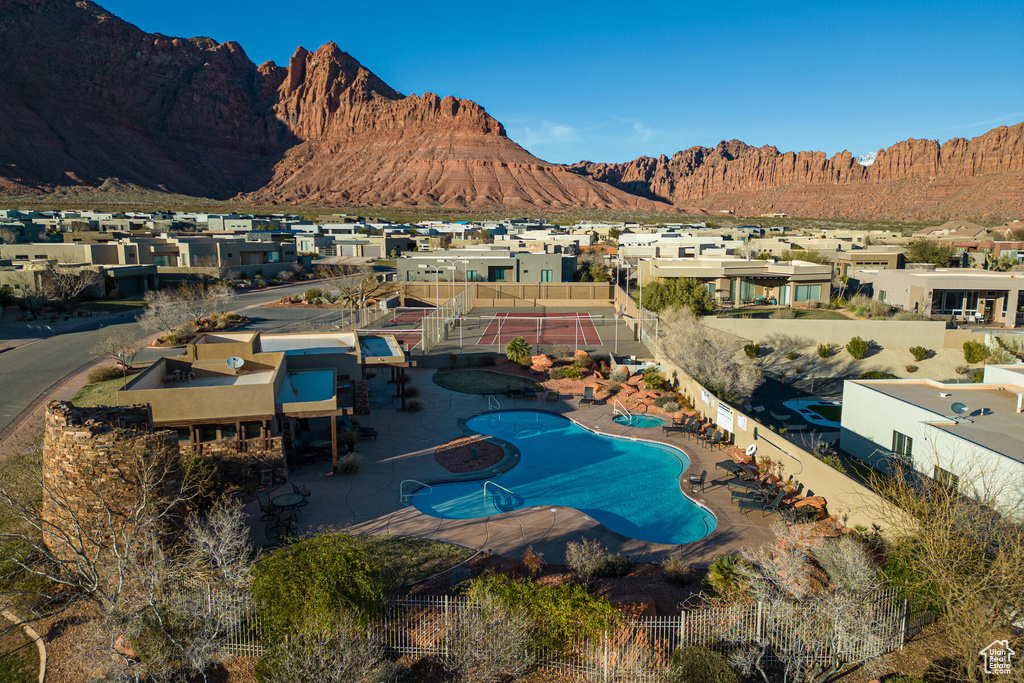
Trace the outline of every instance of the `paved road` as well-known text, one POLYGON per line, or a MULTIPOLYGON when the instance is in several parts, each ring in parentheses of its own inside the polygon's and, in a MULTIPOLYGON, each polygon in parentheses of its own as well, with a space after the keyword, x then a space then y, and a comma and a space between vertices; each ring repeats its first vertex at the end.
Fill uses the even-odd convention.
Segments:
MULTIPOLYGON (((96 359, 89 350, 107 327, 127 327, 142 337, 145 333, 130 316, 112 321, 108 318, 77 330, 37 341, 0 354, 0 430, 8 426, 16 417, 49 388, 69 374, 96 359)), ((285 308, 259 308, 244 312, 252 319, 251 328, 263 330, 277 329, 298 330, 310 324, 325 323, 338 317, 337 311, 289 309, 285 308)), ((303 284, 237 295, 235 309, 275 301, 282 296, 303 292, 311 284, 303 284)), ((179 349, 164 350, 146 349, 137 358, 142 361, 180 353, 179 349)))

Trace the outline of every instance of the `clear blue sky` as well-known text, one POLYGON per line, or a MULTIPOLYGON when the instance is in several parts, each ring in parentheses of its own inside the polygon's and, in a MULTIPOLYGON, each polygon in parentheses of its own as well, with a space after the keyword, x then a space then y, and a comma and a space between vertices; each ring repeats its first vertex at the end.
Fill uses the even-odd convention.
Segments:
POLYGON ((432 92, 476 100, 505 125, 510 137, 541 158, 563 164, 579 160, 622 161, 735 138, 754 145, 772 144, 784 151, 806 149, 867 153, 909 137, 944 140, 979 135, 992 127, 1024 121, 1024 4, 1017 0, 813 2, 571 2, 522 0, 508 3, 307 0, 290 4, 265 0, 98 0, 103 7, 148 31, 177 36, 207 35, 219 41, 237 40, 256 64, 270 59, 284 66, 298 44, 312 50, 331 39, 402 94, 432 92))

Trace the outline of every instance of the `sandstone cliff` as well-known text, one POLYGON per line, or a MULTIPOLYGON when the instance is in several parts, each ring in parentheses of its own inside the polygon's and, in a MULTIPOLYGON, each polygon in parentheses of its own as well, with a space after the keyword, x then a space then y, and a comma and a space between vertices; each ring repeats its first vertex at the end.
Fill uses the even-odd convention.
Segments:
POLYGON ((873 165, 861 166, 847 150, 829 158, 822 152, 782 152, 771 146, 756 148, 736 140, 724 141, 714 148, 693 147, 670 156, 643 157, 621 164, 582 162, 570 166, 574 171, 641 196, 670 202, 678 206, 712 210, 731 209, 743 214, 782 212, 822 217, 847 216, 914 218, 986 213, 1008 215, 1024 214, 1024 122, 1011 127, 999 127, 971 140, 955 138, 940 145, 935 141, 910 139, 878 151, 873 165))

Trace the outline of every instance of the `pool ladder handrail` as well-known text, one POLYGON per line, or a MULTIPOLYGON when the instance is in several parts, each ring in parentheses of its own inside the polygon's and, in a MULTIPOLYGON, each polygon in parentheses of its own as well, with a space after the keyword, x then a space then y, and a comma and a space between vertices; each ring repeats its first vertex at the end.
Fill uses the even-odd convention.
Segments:
POLYGON ((613 419, 615 415, 621 415, 627 418, 628 421, 632 422, 633 415, 621 402, 616 399, 613 402, 613 419))
POLYGON ((495 410, 500 410, 500 404, 497 398, 493 395, 488 395, 488 408, 495 410))
MULTIPOLYGON (((493 486, 505 492, 510 496, 514 498, 516 494, 515 494, 510 490, 492 481, 489 480, 484 482, 483 491, 484 499, 486 505, 487 499, 487 485, 493 486)), ((497 508, 497 505, 494 506, 497 508)))
POLYGON ((399 502, 402 504, 409 504, 412 497, 419 495, 424 495, 429 494, 432 490, 431 485, 425 483, 414 479, 404 479, 400 484, 400 495, 399 502), (404 488, 406 483, 414 483, 427 490, 420 492, 422 489, 417 489, 410 493, 405 493, 404 488))

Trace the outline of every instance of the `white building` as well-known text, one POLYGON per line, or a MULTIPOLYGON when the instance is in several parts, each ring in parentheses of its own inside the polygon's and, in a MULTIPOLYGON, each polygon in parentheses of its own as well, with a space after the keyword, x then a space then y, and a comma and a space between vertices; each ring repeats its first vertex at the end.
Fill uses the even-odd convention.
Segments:
POLYGON ((857 380, 845 382, 840 441, 843 450, 882 471, 891 471, 893 463, 898 463, 940 483, 957 487, 961 494, 980 500, 993 500, 1000 508, 1015 510, 1018 517, 1024 513, 1018 507, 1024 493, 1024 365, 986 366, 983 383, 977 384, 950 384, 927 380, 857 380))

